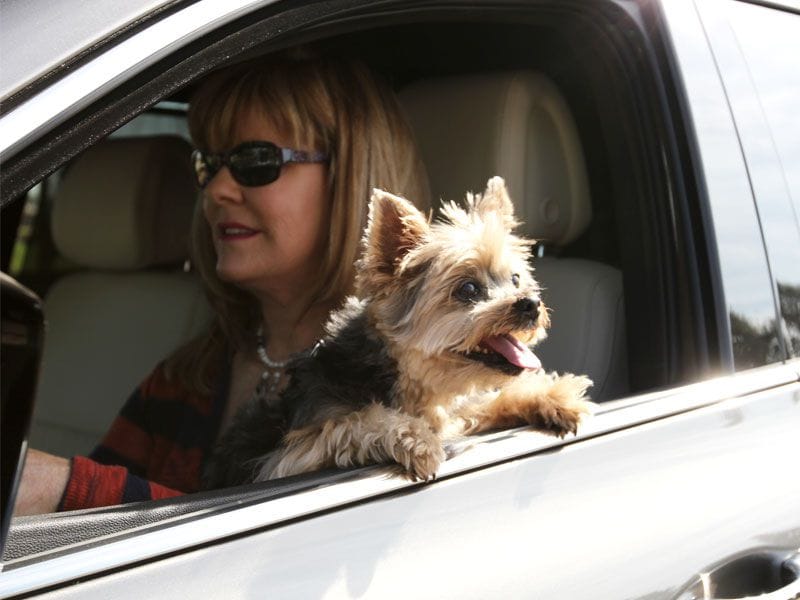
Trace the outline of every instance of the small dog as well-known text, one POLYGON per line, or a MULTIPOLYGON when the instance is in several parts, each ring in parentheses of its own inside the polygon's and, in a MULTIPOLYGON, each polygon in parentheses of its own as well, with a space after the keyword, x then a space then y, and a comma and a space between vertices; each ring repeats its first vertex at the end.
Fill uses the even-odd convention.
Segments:
POLYGON ((528 262, 532 243, 512 234, 517 224, 503 179, 494 176, 481 196, 468 194, 466 211, 451 202, 443 205, 443 220, 431 223, 409 201, 380 190, 373 191, 356 284, 358 299, 352 297, 329 320, 326 339, 308 356, 296 358, 289 366, 290 382, 281 395, 279 407, 252 402, 241 410, 221 441, 206 470, 206 485, 216 487, 270 479, 331 467, 344 467, 377 463, 398 463, 412 479, 432 479, 445 456, 444 442, 480 431, 526 425, 560 436, 576 431, 581 417, 590 410, 584 395, 591 382, 585 376, 546 374, 529 346, 544 338, 550 321, 528 262), (279 448, 265 448, 263 431, 272 427, 278 414, 289 427, 279 448))

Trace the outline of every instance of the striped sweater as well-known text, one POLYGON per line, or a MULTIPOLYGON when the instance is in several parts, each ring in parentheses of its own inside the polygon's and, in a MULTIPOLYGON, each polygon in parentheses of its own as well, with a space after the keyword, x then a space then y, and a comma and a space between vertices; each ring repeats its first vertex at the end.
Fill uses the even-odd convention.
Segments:
POLYGON ((224 371, 213 394, 204 396, 189 392, 176 383, 167 379, 161 363, 132 394, 98 447, 87 457, 73 457, 71 474, 58 510, 73 510, 170 497, 198 491, 204 462, 209 455, 217 438, 228 391, 230 364, 224 371))

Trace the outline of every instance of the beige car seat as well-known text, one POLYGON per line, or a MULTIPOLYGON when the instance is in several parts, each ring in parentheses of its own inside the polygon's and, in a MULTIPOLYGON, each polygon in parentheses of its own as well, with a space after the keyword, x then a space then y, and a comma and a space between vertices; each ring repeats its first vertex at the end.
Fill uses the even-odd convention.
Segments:
MULTIPOLYGON (((555 85, 543 74, 531 71, 510 72, 461 76, 418 81, 401 91, 400 97, 416 135, 429 175, 433 199, 462 199, 466 191, 482 191, 491 175, 504 177, 522 224, 520 233, 540 241, 546 251, 566 246, 585 231, 593 216, 583 152, 571 112, 555 85)), ((544 288, 543 299, 551 311, 552 326, 548 337, 536 350, 547 370, 589 374, 595 384, 590 393, 596 401, 619 396, 628 389, 622 278, 619 269, 590 260, 545 257, 534 259, 535 275, 544 288)))
POLYGON ((159 360, 200 330, 209 312, 195 278, 181 269, 187 258, 189 228, 196 195, 189 159, 191 148, 185 140, 171 136, 158 137, 113 139, 101 142, 77 158, 65 174, 53 203, 52 234, 59 253, 83 268, 60 278, 51 287, 44 302, 46 333, 41 374, 30 439, 30 446, 63 456, 88 453, 102 437, 128 396, 159 360))

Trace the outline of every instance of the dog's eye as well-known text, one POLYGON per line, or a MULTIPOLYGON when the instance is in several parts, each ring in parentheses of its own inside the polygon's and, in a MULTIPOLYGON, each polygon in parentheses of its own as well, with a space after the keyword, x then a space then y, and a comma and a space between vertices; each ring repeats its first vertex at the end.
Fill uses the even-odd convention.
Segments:
POLYGON ((459 300, 468 302, 477 298, 480 293, 480 287, 475 281, 466 281, 458 287, 455 294, 459 300))
POLYGON ((520 284, 520 278, 519 274, 514 273, 516 274, 512 274, 511 279, 513 285, 518 288, 520 284))

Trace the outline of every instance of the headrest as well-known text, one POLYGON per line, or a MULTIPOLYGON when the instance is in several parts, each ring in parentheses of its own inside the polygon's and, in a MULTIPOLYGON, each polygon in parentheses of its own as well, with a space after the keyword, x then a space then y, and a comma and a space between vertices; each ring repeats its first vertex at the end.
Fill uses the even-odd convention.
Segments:
POLYGON ((83 153, 68 167, 54 201, 52 216, 52 233, 57 249, 67 258, 88 268, 121 270, 180 263, 188 257, 188 238, 193 209, 197 193, 191 170, 190 159, 191 145, 183 139, 175 136, 113 138, 100 142, 83 153))
POLYGON ((591 221, 591 208, 586 168, 576 128, 567 104, 553 83, 543 75, 530 70, 417 81, 401 91, 400 98, 415 133, 422 156, 428 170, 433 198, 462 200, 466 191, 482 191, 490 176, 499 175, 504 178, 515 203, 517 216, 523 223, 520 231, 527 236, 555 246, 565 245, 579 236, 591 221))

